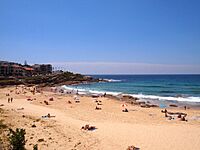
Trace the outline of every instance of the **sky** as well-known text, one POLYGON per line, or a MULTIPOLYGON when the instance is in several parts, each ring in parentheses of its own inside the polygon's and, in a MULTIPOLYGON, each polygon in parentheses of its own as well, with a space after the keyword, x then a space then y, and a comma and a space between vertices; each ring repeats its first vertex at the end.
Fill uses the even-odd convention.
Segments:
POLYGON ((16 0, 0 0, 0 60, 12 61, 22 63, 26 60, 29 64, 42 63, 50 63, 57 68, 87 74, 179 74, 190 73, 200 74, 200 0, 16 0))

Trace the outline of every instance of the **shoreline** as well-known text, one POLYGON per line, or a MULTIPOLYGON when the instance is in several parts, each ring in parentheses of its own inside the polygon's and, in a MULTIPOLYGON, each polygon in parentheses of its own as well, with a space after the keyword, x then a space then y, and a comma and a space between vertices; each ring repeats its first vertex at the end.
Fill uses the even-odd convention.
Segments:
MULTIPOLYGON (((95 95, 99 97, 101 97, 106 93, 107 96, 112 97, 117 100, 123 99, 123 97, 131 97, 129 98, 133 100, 137 99, 137 101, 145 102, 146 103, 150 103, 154 105, 156 105, 161 108, 167 108, 171 107, 168 105, 173 105, 176 107, 175 105, 177 105, 177 107, 182 107, 187 106, 190 108, 200 109, 200 102, 185 101, 171 100, 163 100, 147 98, 140 98, 140 94, 128 94, 120 92, 115 92, 97 91, 90 90, 75 88, 77 87, 69 87, 69 86, 69 85, 61 85, 63 86, 57 86, 55 87, 59 89, 57 90, 63 90, 62 92, 66 94, 70 93, 77 94, 76 91, 81 95, 90 96, 95 95)), ((175 98, 187 98, 185 97, 172 97, 175 98)), ((78 87, 78 85, 82 85, 82 83, 80 84, 76 84, 78 87)), ((155 96, 158 97, 163 97, 161 96, 155 96)), ((73 86, 75 85, 70 85, 70 86, 73 86)))

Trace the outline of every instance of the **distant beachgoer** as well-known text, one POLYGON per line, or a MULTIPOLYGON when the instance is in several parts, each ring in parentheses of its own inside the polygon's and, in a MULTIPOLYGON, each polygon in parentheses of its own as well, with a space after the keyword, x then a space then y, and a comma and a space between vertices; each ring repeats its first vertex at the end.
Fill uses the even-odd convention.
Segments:
POLYGON ((97 110, 101 110, 101 108, 96 106, 95 110, 96 109, 97 110))
POLYGON ((106 97, 106 93, 104 93, 104 97, 106 97))
POLYGON ((177 118, 181 118, 182 117, 181 114, 178 114, 177 118))
POLYGON ((49 119, 51 117, 50 113, 48 113, 47 116, 49 119))
POLYGON ((168 119, 171 120, 174 118, 171 116, 169 116, 168 119))
POLYGON ((128 109, 126 108, 121 111, 123 112, 128 112, 128 109))
POLYGON ((165 112, 165 117, 168 117, 167 112, 165 112))
POLYGON ((8 98, 8 103, 10 103, 10 98, 8 98))
POLYGON ((184 107, 185 111, 187 108, 185 105, 184 107))
POLYGON ((12 96, 10 100, 11 102, 11 104, 13 100, 12 96))
POLYGON ((181 121, 188 121, 184 118, 186 117, 184 115, 181 119, 181 121))

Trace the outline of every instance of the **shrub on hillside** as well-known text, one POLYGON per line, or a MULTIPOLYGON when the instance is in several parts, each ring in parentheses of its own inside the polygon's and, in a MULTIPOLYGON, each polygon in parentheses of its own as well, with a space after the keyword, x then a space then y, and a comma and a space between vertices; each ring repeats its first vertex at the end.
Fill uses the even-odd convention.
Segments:
POLYGON ((38 144, 36 144, 33 146, 33 150, 38 150, 38 144))
POLYGON ((9 138, 10 146, 11 150, 25 150, 25 142, 26 144, 25 137, 25 133, 26 135, 25 129, 21 129, 17 128, 16 131, 14 131, 11 129, 9 129, 9 138))

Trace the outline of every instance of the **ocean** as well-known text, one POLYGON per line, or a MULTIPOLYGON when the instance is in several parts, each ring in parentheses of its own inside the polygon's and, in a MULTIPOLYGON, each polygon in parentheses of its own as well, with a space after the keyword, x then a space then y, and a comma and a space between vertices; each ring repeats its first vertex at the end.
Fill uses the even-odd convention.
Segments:
POLYGON ((90 75, 96 78, 100 78, 105 79, 110 82, 93 83, 89 84, 84 84, 72 86, 65 86, 65 88, 68 88, 77 90, 81 92, 98 93, 104 93, 116 95, 121 94, 128 94, 141 99, 145 99, 165 101, 171 101, 194 102, 200 102, 200 75, 90 75))

